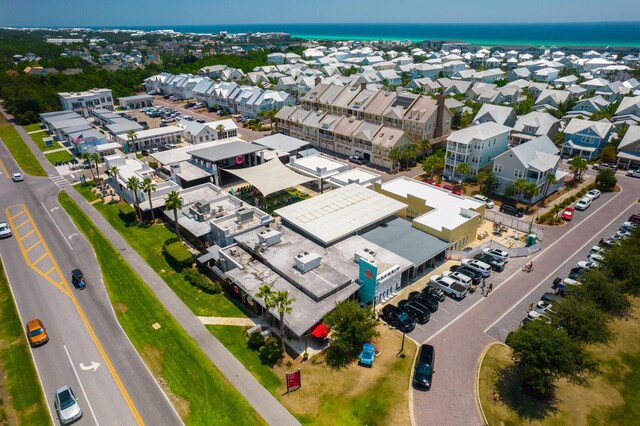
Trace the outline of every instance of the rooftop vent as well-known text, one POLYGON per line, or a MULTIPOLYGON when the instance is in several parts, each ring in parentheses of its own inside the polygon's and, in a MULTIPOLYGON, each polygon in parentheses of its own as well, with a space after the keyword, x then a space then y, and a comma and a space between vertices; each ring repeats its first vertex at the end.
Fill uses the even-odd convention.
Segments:
POLYGON ((245 208, 241 208, 236 211, 236 220, 238 224, 242 224, 246 222, 251 221, 253 218, 253 210, 245 208))
POLYGON ((281 241, 282 233, 277 230, 270 228, 259 232, 258 236, 260 244, 264 244, 269 247, 278 243, 281 241))
POLYGON ((303 273, 308 272, 320 266, 322 256, 313 253, 307 252, 299 254, 294 258, 296 268, 303 273))

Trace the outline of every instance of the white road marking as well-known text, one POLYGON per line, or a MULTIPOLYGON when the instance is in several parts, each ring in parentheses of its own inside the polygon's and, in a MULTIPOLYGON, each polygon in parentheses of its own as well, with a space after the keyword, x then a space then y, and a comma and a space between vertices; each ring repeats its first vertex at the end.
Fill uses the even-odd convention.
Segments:
POLYGON ((66 345, 62 345, 66 353, 69 360, 71 366, 77 379, 85 398, 87 405, 89 408, 94 420, 97 426, 99 424, 96 417, 92 407, 86 393, 83 385, 78 374, 70 355, 66 345))
POLYGON ((101 364, 97 362, 93 361, 92 361, 90 365, 86 366, 82 363, 79 364, 80 368, 85 371, 93 370, 93 372, 97 372, 96 371, 101 364))
POLYGON ((41 201, 41 204, 43 207, 45 211, 50 218, 61 235, 62 235, 63 239, 67 244, 72 251, 73 249, 73 248, 65 236, 62 232, 53 218, 49 212, 49 211, 41 201))

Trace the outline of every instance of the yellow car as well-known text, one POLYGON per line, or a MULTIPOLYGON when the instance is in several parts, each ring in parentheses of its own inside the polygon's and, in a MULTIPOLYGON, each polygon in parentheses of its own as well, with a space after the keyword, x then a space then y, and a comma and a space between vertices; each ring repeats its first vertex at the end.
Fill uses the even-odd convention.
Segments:
POLYGON ((43 345, 49 341, 49 337, 43 324, 39 319, 35 319, 28 322, 26 327, 27 329, 27 335, 29 342, 32 347, 35 347, 43 345))

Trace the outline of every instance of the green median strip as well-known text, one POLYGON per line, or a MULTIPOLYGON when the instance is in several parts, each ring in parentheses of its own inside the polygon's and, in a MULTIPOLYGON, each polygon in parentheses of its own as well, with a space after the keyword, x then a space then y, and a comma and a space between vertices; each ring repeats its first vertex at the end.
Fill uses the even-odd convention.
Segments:
POLYGON ((44 397, 23 331, 23 327, 17 313, 2 263, 0 263, 0 369, 3 373, 0 379, 0 386, 8 396, 8 401, 0 400, 0 424, 41 425, 51 425, 51 418, 45 403, 44 397))
MULTIPOLYGON (((24 173, 34 176, 47 176, 47 174, 40 164, 35 156, 27 145, 12 125, 8 123, 4 117, 0 117, 0 137, 10 151, 13 157, 24 173)), ((9 169, 8 173, 13 173, 9 169)))
POLYGON ((146 285, 106 238, 66 193, 61 192, 58 200, 92 245, 102 271, 109 271, 104 276, 106 287, 118 319, 128 336, 155 376, 166 384, 166 390, 185 423, 192 425, 228 424, 233 425, 264 424, 263 420, 243 398, 226 380, 200 349, 196 343, 164 308, 146 285), (153 328, 154 323, 161 326, 157 329, 153 328))

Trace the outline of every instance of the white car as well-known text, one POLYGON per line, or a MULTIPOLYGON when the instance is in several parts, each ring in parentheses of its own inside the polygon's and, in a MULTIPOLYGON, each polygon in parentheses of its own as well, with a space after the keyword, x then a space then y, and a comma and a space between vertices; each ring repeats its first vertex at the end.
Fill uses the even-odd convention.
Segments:
POLYGON ((81 418, 83 414, 79 404, 78 400, 70 386, 64 386, 56 390, 54 403, 60 422, 64 425, 69 424, 81 418))
POLYGON ((629 231, 624 229, 620 229, 620 230, 616 232, 616 234, 623 238, 627 238, 631 236, 632 235, 631 231, 629 231))
POLYGON ((636 178, 640 178, 640 169, 636 170, 631 170, 626 173, 626 176, 634 177, 636 178))
POLYGON ((600 266, 601 265, 597 262, 589 261, 580 261, 575 265, 579 268, 588 269, 596 268, 600 266))
POLYGON ((9 226, 6 222, 0 222, 0 238, 7 238, 12 236, 12 232, 10 227, 9 226))
POLYGON ((464 286, 452 278, 440 275, 430 276, 430 286, 441 289, 444 293, 453 298, 458 300, 462 300, 466 296, 468 289, 464 286))
POLYGON ((592 201, 591 199, 587 197, 583 197, 576 203, 575 208, 577 210, 583 211, 585 210, 591 205, 592 201))
POLYGON ((598 246, 593 246, 590 250, 589 255, 594 254, 598 254, 602 255, 605 251, 606 249, 602 247, 598 246))
POLYGON ((525 322, 528 322, 536 320, 543 320, 547 322, 547 323, 551 323, 551 319, 548 316, 538 312, 534 310, 533 310, 528 313, 526 319, 525 317, 525 322))
POLYGON ((489 277, 491 273, 491 266, 483 262, 476 259, 464 259, 460 262, 466 266, 481 273, 485 278, 489 277))
POLYGON ((597 189, 593 189, 588 192, 587 192, 586 196, 591 197, 589 198, 595 199, 599 198, 601 194, 601 191, 597 189))
POLYGON ((454 280, 465 287, 465 288, 469 288, 472 286, 473 282, 472 278, 468 277, 468 276, 456 271, 446 271, 442 273, 443 277, 448 277, 454 280))
POLYGON ((599 262, 604 260, 604 256, 602 254, 598 253, 592 253, 588 255, 588 260, 592 262, 599 262))
POLYGON ((484 250, 483 248, 483 253, 499 259, 507 263, 509 258, 509 254, 506 251, 494 248, 485 248, 484 250))
POLYGON ((487 208, 490 209, 494 208, 496 206, 495 205, 492 200, 485 196, 480 194, 476 194, 473 198, 481 202, 485 203, 487 208))
POLYGON ((12 180, 15 182, 19 182, 24 180, 24 178, 22 174, 17 172, 12 174, 12 180))
POLYGON ((536 305, 534 309, 534 311, 540 314, 544 314, 545 312, 550 311, 553 305, 550 303, 546 301, 540 300, 536 305))

